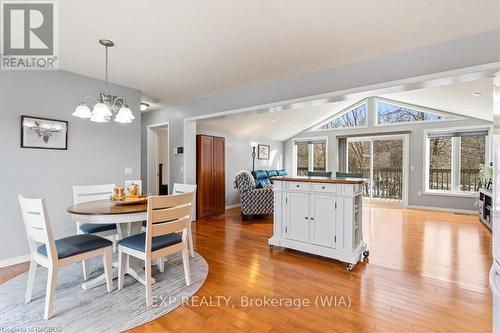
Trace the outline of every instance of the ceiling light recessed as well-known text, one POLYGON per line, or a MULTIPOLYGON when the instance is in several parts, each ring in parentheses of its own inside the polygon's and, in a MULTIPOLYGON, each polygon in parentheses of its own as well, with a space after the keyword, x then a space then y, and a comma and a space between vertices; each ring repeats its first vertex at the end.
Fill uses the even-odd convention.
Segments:
POLYGON ((270 121, 275 122, 276 122, 276 118, 275 120, 274 118, 270 121))
POLYGON ((472 95, 476 97, 482 96, 482 93, 478 92, 473 92, 472 95))
POLYGON ((140 106, 140 110, 142 111, 146 111, 150 106, 150 104, 143 102, 141 102, 140 106))

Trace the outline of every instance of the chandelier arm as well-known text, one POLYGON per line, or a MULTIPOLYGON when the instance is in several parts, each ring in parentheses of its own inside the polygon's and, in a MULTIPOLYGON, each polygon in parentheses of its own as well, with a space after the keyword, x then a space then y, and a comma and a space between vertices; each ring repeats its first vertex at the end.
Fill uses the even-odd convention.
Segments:
POLYGON ((124 107, 122 106, 126 105, 126 101, 123 97, 119 96, 120 97, 116 97, 113 102, 112 108, 113 108, 118 105, 117 104, 118 101, 121 102, 119 106, 124 107), (120 101, 119 100, 120 100, 122 101, 120 101))

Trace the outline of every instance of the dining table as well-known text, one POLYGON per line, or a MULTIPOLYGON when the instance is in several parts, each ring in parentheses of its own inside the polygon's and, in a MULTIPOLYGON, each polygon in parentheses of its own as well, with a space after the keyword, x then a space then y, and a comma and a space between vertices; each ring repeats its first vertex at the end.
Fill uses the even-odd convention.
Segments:
MULTIPOLYGON (((67 212, 71 214, 72 220, 80 224, 88 223, 91 224, 116 224, 118 233, 120 239, 140 233, 142 229, 142 224, 147 218, 147 203, 139 203, 127 205, 117 205, 109 199, 107 200, 90 201, 73 205, 67 208, 67 212)), ((145 285, 145 278, 144 261, 129 256, 125 272, 141 283, 145 285)), ((82 285, 82 289, 87 290, 96 287, 105 283, 105 275, 103 274, 91 280, 85 281, 82 285)), ((117 275, 117 270, 115 269, 113 273, 114 279, 117 275)), ((115 268, 119 264, 115 261, 113 264, 115 268)))

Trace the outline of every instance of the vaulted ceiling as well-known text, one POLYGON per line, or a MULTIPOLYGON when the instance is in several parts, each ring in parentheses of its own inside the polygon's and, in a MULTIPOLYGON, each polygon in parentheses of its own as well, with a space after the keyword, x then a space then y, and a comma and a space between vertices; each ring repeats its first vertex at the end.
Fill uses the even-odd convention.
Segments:
MULTIPOLYGON (((360 101, 362 99, 352 99, 339 102, 293 109, 288 109, 278 112, 270 112, 266 109, 261 111, 206 119, 198 122, 198 129, 232 134, 234 136, 245 138, 267 138, 280 141, 285 140, 341 112, 352 105, 360 101)), ((417 105, 458 115, 492 121, 493 99, 493 83, 492 79, 479 80, 434 87, 380 95, 380 97, 411 104, 417 105)))
POLYGON ((107 1, 60 1, 60 53, 61 69, 97 78, 104 78, 103 49, 97 42, 101 37, 114 40, 117 46, 111 50, 111 81, 140 90, 144 93, 170 105, 212 94, 289 76, 358 61, 399 51, 438 43, 481 32, 499 28, 499 4, 497 0, 359 1, 344 0, 326 1, 107 1))

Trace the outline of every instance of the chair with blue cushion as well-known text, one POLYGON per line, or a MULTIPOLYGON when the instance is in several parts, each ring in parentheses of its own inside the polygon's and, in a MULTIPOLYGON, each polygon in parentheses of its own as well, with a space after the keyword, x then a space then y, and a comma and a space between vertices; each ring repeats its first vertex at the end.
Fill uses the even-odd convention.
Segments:
POLYGON ((128 256, 132 256, 145 261, 146 301, 147 306, 152 306, 152 270, 151 268, 153 261, 176 252, 182 251, 182 258, 186 284, 189 286, 191 282, 189 259, 189 245, 188 239, 189 225, 191 222, 191 215, 195 192, 188 192, 188 193, 165 196, 150 196, 148 199, 146 232, 131 236, 118 241, 119 262, 118 290, 123 288, 125 274, 128 256))
POLYGON ((87 234, 80 234, 64 238, 54 241, 48 217, 45 201, 44 199, 28 199, 19 194, 19 201, 31 252, 31 258, 25 302, 29 303, 31 300, 35 279, 36 272, 38 265, 48 268, 48 273, 45 304, 44 318, 48 319, 52 316, 53 303, 56 289, 58 269, 62 267, 99 256, 103 256, 103 261, 106 277, 107 291, 111 292, 113 288, 112 281, 112 242, 104 238, 95 235, 87 234))
POLYGON ((310 177, 330 177, 332 176, 332 172, 330 170, 329 172, 325 171, 308 171, 307 174, 310 177))
MULTIPOLYGON (((100 200, 109 200, 115 186, 115 184, 107 184, 103 185, 73 186, 73 194, 74 204, 76 204, 100 200)), ((108 238, 113 242, 113 252, 116 252, 116 243, 118 236, 116 224, 97 224, 81 223, 77 222, 77 234, 93 234, 101 237, 108 238)), ((87 280, 90 274, 90 265, 87 261, 82 261, 84 276, 84 280, 87 280)))

